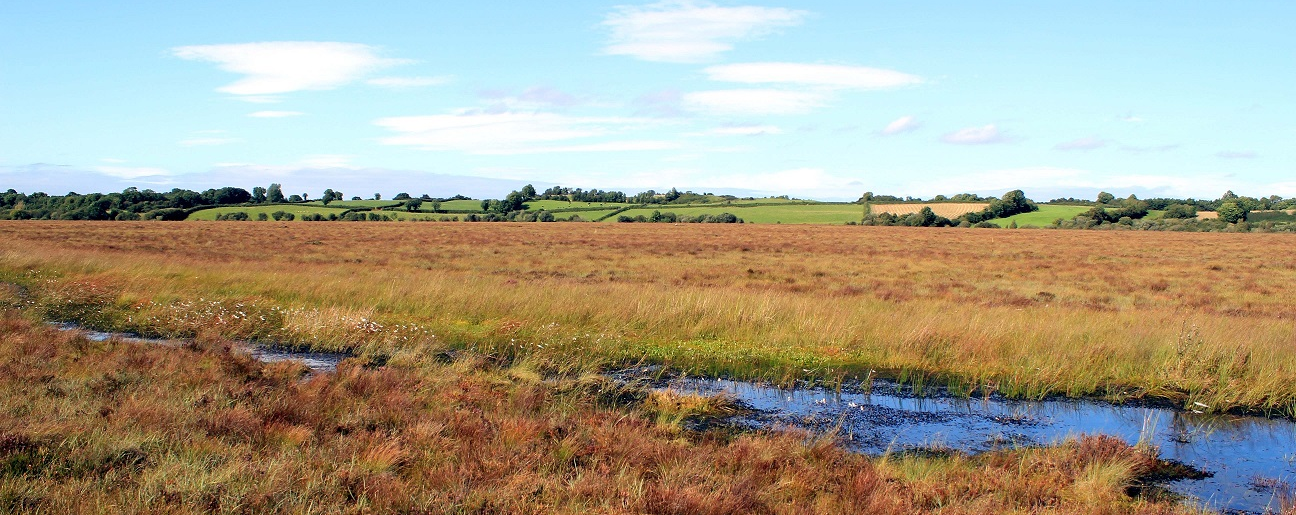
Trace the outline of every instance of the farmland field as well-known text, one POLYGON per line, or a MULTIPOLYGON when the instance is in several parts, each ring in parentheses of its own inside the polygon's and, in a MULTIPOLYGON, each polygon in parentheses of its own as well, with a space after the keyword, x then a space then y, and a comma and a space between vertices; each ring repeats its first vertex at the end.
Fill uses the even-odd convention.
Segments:
POLYGON ((967 213, 980 211, 988 207, 989 203, 893 203, 889 204, 877 203, 870 203, 871 213, 890 213, 901 216, 919 212, 925 207, 930 207, 934 214, 952 219, 967 213))
POLYGON ((1039 211, 1018 214, 1008 217, 992 220, 993 223, 1001 227, 1006 227, 1015 220, 1019 227, 1042 227, 1051 225, 1057 218, 1070 219, 1092 208, 1085 206, 1053 205, 1039 205, 1039 211))
MULTIPOLYGON (((358 208, 372 208, 391 207, 400 205, 404 201, 388 200, 336 200, 329 203, 327 207, 358 208)), ((323 206, 322 201, 316 200, 309 203, 306 205, 323 206)))
MULTIPOLYGON (((672 212, 678 215, 692 217, 725 213, 731 213, 749 223, 766 224, 843 224, 847 222, 858 222, 863 216, 863 206, 858 204, 833 204, 823 203, 780 205, 736 205, 688 206, 664 205, 631 209, 619 214, 632 217, 640 215, 647 217, 654 211, 672 212)), ((604 221, 616 222, 616 216, 604 221)))
POLYGON ((632 204, 618 203, 588 202, 568 202, 564 200, 533 200, 525 203, 528 210, 538 210, 543 209, 551 211, 561 211, 575 209, 605 208, 608 210, 613 210, 622 207, 630 206, 632 204))
POLYGON ((979 231, 870 227, 611 224, 594 231, 586 224, 316 224, 66 223, 33 221, 0 223, 6 247, 0 257, 0 279, 48 296, 51 317, 90 316, 88 323, 152 334, 264 337, 323 349, 389 352, 429 337, 471 346, 542 345, 547 352, 615 360, 650 360, 689 370, 784 381, 804 377, 832 380, 870 374, 946 384, 958 390, 988 389, 1018 396, 1052 395, 1162 398, 1176 403, 1201 402, 1215 410, 1240 409, 1296 413, 1295 309, 1288 301, 1296 291, 1296 243, 1284 235, 979 231), (252 305, 265 312, 265 323, 218 316, 220 310, 189 311, 198 299, 221 306, 252 305), (1194 249, 1189 252, 1153 252, 1148 249, 1194 249), (375 331, 360 320, 380 323, 375 331))
POLYGON ((198 210, 188 216, 187 220, 214 220, 218 215, 239 212, 245 212, 254 220, 260 212, 269 215, 278 211, 290 213, 297 217, 309 214, 320 214, 326 216, 331 213, 340 215, 346 209, 342 207, 333 207, 332 202, 328 208, 321 205, 301 204, 278 205, 232 206, 198 210))

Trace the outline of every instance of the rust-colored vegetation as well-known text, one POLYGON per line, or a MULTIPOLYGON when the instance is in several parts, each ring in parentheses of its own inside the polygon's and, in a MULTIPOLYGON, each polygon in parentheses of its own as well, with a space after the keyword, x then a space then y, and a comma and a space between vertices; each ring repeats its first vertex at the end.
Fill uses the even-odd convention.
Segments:
POLYGON ((432 344, 474 348, 497 355, 556 355, 573 362, 652 361, 695 372, 774 380, 893 377, 918 385, 943 384, 970 395, 993 391, 1024 397, 1056 395, 1162 399, 1215 411, 1245 410, 1292 416, 1296 406, 1296 240, 1281 234, 1124 233, 1068 231, 915 229, 902 227, 388 223, 136 223, 0 222, 0 282, 9 283, 9 302, 44 317, 159 335, 265 339, 323 349, 345 348, 373 356, 432 344))
POLYGON ((302 377, 305 370, 294 363, 260 364, 220 340, 167 346, 113 340, 99 342, 38 325, 9 312, 0 314, 0 512, 9 513, 805 513, 1189 513, 1172 501, 1126 495, 1159 465, 1147 452, 1106 437, 1081 438, 1052 448, 994 452, 974 458, 895 456, 873 459, 844 452, 829 439, 788 433, 733 435, 684 431, 660 416, 665 411, 726 409, 724 401, 652 397, 583 373, 582 368, 534 360, 502 361, 463 351, 448 360, 446 349, 425 345, 396 352, 382 366, 358 359, 346 360, 336 373, 302 377))

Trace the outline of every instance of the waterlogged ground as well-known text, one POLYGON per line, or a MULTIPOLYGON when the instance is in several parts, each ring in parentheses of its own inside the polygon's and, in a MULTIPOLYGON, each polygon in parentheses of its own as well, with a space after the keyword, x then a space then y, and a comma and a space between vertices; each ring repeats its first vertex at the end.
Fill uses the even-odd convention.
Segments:
MULTIPOLYGON (((248 352, 255 358, 264 362, 273 362, 293 360, 301 362, 313 372, 332 372, 336 370, 339 363, 351 355, 344 353, 312 352, 297 351, 273 346, 245 342, 243 344, 248 352)), ((173 340, 145 338, 134 335, 88 330, 82 329, 72 324, 56 324, 60 329, 67 330, 79 331, 88 339, 95 341, 104 341, 114 337, 125 340, 164 345, 181 343, 173 340)))
POLYGON ((657 384, 680 393, 727 394, 756 410, 733 420, 741 426, 756 428, 788 426, 820 431, 837 429, 844 445, 852 450, 873 455, 908 450, 947 449, 971 454, 1014 446, 1048 445, 1078 434, 1105 434, 1117 436, 1131 443, 1148 442, 1160 449, 1161 458, 1186 464, 1210 476, 1172 481, 1166 485, 1170 490, 1193 497, 1213 509, 1253 512, 1278 511, 1278 496, 1288 493, 1296 479, 1296 425, 1289 420, 1220 415, 1206 415, 1161 408, 1122 406, 1087 401, 1065 400, 1030 402, 993 398, 917 397, 890 383, 876 382, 871 392, 830 390, 819 388, 790 390, 737 381, 685 377, 657 384))
MULTIPOLYGON (((1000 398, 970 399, 944 395, 918 396, 893 383, 876 380, 868 392, 856 387, 839 391, 822 388, 785 389, 748 382, 690 377, 654 381, 657 387, 681 393, 730 396, 751 409, 729 421, 749 429, 804 428, 816 433, 835 431, 846 449, 872 455, 909 451, 953 451, 973 454, 1005 448, 1056 444, 1069 436, 1103 434, 1117 436, 1131 443, 1150 443, 1159 449, 1161 458, 1190 466, 1190 477, 1170 480, 1164 485, 1171 491, 1195 498, 1200 504, 1213 509, 1260 513, 1279 510, 1279 496, 1290 493, 1296 478, 1296 424, 1287 419, 1204 414, 1144 406, 1118 406, 1100 402, 1071 400, 1019 401, 1000 398)), ((333 372, 348 353, 304 352, 245 342, 248 352, 261 361, 299 360, 314 372, 333 372)), ((178 341, 143 338, 131 335, 83 330, 69 324, 58 324, 61 329, 81 331, 88 339, 102 341, 112 337, 167 346, 178 341)), ((612 375, 622 380, 651 377, 656 368, 618 372, 612 375)))

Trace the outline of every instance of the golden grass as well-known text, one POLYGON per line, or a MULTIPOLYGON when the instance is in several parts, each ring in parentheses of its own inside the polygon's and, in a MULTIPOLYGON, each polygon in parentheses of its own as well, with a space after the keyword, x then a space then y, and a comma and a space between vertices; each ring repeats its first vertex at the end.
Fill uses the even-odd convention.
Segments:
POLYGON ((1024 397, 1053 395, 1163 398, 1182 403, 1202 402, 1215 410, 1263 410, 1293 415, 1296 391, 1296 240, 1272 234, 1120 233, 1068 231, 966 231, 916 228, 657 225, 336 223, 304 224, 0 222, 0 239, 10 243, 0 255, 0 280, 34 311, 50 317, 162 335, 270 339, 322 349, 347 348, 374 355, 430 345, 466 346, 501 355, 552 354, 574 361, 649 360, 691 371, 786 381, 797 378, 893 377, 917 384, 946 384, 961 392, 993 390, 1024 397))
POLYGON ((967 213, 981 211, 988 207, 989 203, 896 203, 888 204, 870 203, 869 207, 872 213, 878 214, 883 213, 890 213, 900 216, 919 212, 925 207, 930 207, 934 214, 952 219, 967 213))
POLYGON ((0 513, 593 513, 704 514, 773 513, 1118 513, 1163 514, 1192 512, 1172 502, 1129 498, 1124 492, 1157 464, 1144 452, 1107 437, 1080 438, 1051 448, 995 452, 974 458, 898 456, 877 460, 845 452, 826 439, 807 439, 804 435, 684 433, 658 424, 635 403, 612 404, 576 370, 550 367, 546 382, 514 377, 479 356, 465 355, 450 364, 437 359, 434 347, 400 352, 384 367, 367 367, 352 359, 335 372, 301 380, 299 364, 260 364, 219 342, 172 347, 117 341, 93 342, 3 313, 0 317, 0 513))

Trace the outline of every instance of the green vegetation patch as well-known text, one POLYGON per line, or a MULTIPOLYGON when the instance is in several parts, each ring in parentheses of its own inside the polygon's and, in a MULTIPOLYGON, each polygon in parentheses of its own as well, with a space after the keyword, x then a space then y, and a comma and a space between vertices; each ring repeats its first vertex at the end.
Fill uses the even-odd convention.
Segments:
POLYGON ((1042 227, 1050 225, 1057 219, 1070 219, 1091 209, 1091 206, 1052 205, 1039 204, 1039 211, 1023 213, 1004 218, 994 220, 993 223, 1001 227, 1006 227, 1015 221, 1018 227, 1042 227))
MULTIPOLYGON (((712 215, 724 213, 731 213, 749 223, 816 224, 843 224, 849 222, 858 222, 863 214, 863 207, 858 204, 830 204, 826 203, 779 205, 744 205, 736 203, 732 205, 698 206, 683 206, 665 205, 631 209, 620 214, 632 217, 642 215, 646 217, 651 216, 653 211, 672 212, 677 215, 695 217, 702 215, 712 215)), ((606 220, 616 222, 616 217, 606 220)))
POLYGON ((317 213, 323 216, 334 214, 341 216, 346 209, 342 207, 334 207, 331 203, 329 207, 306 204, 293 204, 289 205, 268 205, 219 207, 197 211, 189 215, 185 220, 215 220, 218 215, 240 212, 247 213, 252 220, 256 220, 258 214, 263 213, 269 217, 274 212, 281 211, 292 214, 298 218, 304 215, 317 213))

